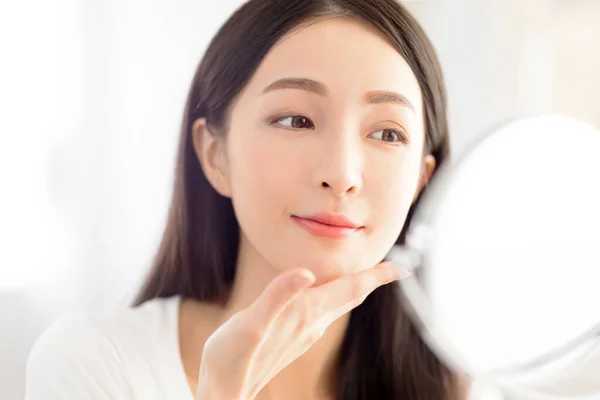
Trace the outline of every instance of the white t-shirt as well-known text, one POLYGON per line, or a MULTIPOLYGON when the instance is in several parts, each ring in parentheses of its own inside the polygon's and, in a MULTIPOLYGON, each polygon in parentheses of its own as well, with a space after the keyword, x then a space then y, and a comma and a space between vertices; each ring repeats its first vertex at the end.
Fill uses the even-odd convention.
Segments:
POLYGON ((108 312, 82 313, 64 315, 51 325, 36 342, 30 354, 26 370, 26 400, 63 400, 78 399, 107 400, 128 399, 151 400, 155 399, 194 400, 194 396, 184 371, 179 348, 178 323, 180 296, 150 300, 139 307, 108 312))
MULTIPOLYGON (((51 325, 36 342, 29 356, 26 373, 26 389, 25 400, 68 400, 72 399, 133 400, 195 400, 184 370, 180 355, 178 331, 180 296, 173 297, 150 300, 139 307, 108 312, 81 313, 64 315, 51 325)), ((552 393, 570 394, 575 398, 575 394, 597 386, 600 355, 600 343, 596 342, 585 354, 561 373, 553 375, 553 379, 546 378, 530 379, 530 387, 547 390, 552 393)), ((475 384, 471 392, 470 399, 498 399, 486 392, 487 388, 475 384)), ((598 395, 579 399, 598 399, 598 395)))

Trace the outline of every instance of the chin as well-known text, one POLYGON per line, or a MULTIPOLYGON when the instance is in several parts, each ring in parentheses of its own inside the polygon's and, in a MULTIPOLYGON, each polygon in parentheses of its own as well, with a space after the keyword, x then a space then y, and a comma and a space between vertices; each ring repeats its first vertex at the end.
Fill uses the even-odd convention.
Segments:
POLYGON ((315 275, 317 279, 317 284, 322 284, 357 272, 369 268, 368 266, 364 266, 356 265, 356 262, 346 261, 348 262, 325 263, 309 268, 315 275))
POLYGON ((309 269, 314 273, 317 279, 317 284, 321 284, 373 267, 382 260, 376 257, 365 255, 377 253, 379 249, 373 249, 363 243, 356 242, 351 244, 337 243, 338 248, 324 248, 320 244, 316 246, 314 242, 303 242, 293 241, 291 245, 284 243, 272 253, 268 254, 267 260, 271 260, 271 265, 277 265, 279 271, 301 268, 309 269))

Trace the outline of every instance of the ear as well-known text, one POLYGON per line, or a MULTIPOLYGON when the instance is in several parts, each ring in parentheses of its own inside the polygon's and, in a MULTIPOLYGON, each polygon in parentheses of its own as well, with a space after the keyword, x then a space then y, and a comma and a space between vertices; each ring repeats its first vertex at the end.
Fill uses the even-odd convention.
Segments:
POLYGON ((433 155, 429 154, 423 158, 420 173, 417 189, 414 195, 413 200, 413 204, 417 198, 427 184, 431 178, 435 170, 436 166, 436 161, 433 155))
POLYGON ((231 190, 228 171, 228 166, 225 139, 210 132, 207 126, 205 117, 195 120, 192 126, 192 140, 195 153, 200 163, 205 176, 215 190, 224 197, 231 197, 231 190))

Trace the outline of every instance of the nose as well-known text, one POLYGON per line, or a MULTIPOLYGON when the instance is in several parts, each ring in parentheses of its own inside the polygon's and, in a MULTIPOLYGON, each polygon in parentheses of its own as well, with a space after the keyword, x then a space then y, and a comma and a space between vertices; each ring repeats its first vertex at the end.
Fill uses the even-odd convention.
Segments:
POLYGON ((324 141, 320 155, 319 166, 315 181, 319 185, 324 189, 329 190, 333 196, 340 197, 356 194, 360 191, 362 184, 362 156, 360 146, 360 139, 356 133, 347 135, 336 135, 325 140, 324 141))

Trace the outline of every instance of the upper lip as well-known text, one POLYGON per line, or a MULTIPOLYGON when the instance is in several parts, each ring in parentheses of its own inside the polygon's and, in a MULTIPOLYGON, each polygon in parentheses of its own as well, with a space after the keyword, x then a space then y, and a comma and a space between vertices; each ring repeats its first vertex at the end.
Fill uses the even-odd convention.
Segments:
POLYGON ((320 223, 339 227, 357 229, 361 228, 363 225, 345 216, 340 214, 324 213, 318 213, 313 215, 303 216, 298 217, 302 218, 315 221, 320 223))

